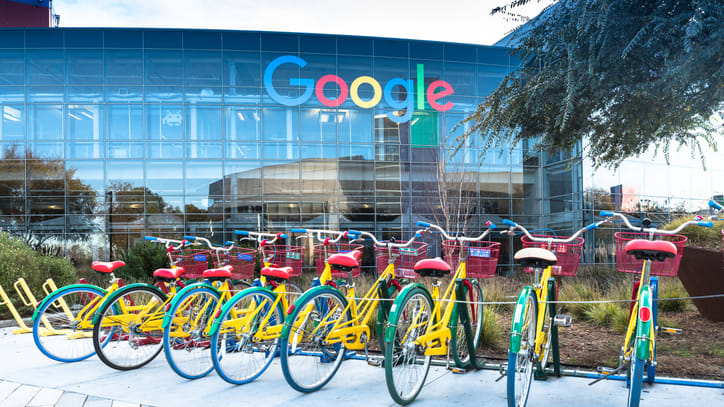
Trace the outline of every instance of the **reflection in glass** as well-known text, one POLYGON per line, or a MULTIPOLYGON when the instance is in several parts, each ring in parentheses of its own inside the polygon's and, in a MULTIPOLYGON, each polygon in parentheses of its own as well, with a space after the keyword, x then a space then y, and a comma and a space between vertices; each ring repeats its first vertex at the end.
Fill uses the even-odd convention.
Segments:
POLYGON ((146 138, 152 140, 179 140, 183 139, 183 111, 181 105, 146 105, 146 138))
POLYGON ((216 106, 202 106, 186 105, 186 140, 219 140, 223 138, 222 125, 222 117, 221 108, 216 106))
POLYGON ((34 105, 29 105, 28 140, 62 140, 63 136, 62 131, 63 127, 62 122, 63 115, 61 105, 34 105))

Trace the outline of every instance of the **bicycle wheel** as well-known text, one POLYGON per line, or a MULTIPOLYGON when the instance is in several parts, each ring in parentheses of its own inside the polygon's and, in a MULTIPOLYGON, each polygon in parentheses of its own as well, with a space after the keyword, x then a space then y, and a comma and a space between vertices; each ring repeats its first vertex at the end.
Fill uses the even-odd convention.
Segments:
POLYGON ((535 356, 535 350, 537 306, 535 295, 532 291, 526 299, 524 310, 520 311, 516 306, 515 315, 522 315, 523 327, 521 333, 521 338, 520 349, 517 353, 509 352, 507 371, 507 398, 509 407, 523 407, 526 405, 533 377, 535 356))
POLYGON ((127 286, 128 289, 119 290, 108 298, 99 310, 93 333, 93 342, 96 352, 101 360, 108 366, 118 370, 129 370, 141 367, 155 358, 162 349, 162 338, 163 332, 161 328, 162 319, 164 314, 163 305, 166 298, 162 292, 153 286, 141 285, 143 286, 127 286))
POLYGON ((636 357, 635 352, 637 347, 635 343, 632 350, 634 350, 631 356, 631 360, 629 363, 629 369, 627 375, 630 381, 627 406, 630 407, 638 407, 640 403, 643 378, 643 372, 645 361, 636 357))
MULTIPOLYGON (((482 290, 478 282, 474 280, 466 280, 470 285, 465 284, 465 288, 466 298, 464 298, 465 303, 456 303, 455 307, 462 306, 466 307, 468 311, 468 316, 471 326, 471 330, 474 340, 472 345, 472 349, 477 349, 480 339, 483 327, 483 295, 482 290)), ((471 366, 470 353, 470 349, 465 332, 465 328, 462 324, 462 320, 458 316, 458 320, 454 323, 450 346, 453 354, 456 365, 461 368, 466 369, 471 366)))
POLYGON ((266 333, 268 329, 278 328, 284 321, 284 313, 280 303, 277 307, 271 308, 277 296, 265 289, 257 288, 243 291, 232 298, 225 306, 225 312, 216 320, 219 326, 212 336, 211 360, 216 371, 225 381, 234 384, 243 384, 253 381, 263 373, 268 367, 277 353, 279 338, 256 338, 256 333, 261 333, 265 336, 273 336, 266 333), (262 324, 268 316, 267 322, 262 324))
POLYGON ((389 299, 386 301, 379 300, 378 309, 375 333, 380 351, 380 352, 384 357, 385 351, 385 342, 384 331, 389 315, 391 307, 390 299, 394 299, 396 293, 400 288, 400 284, 395 280, 390 280, 387 286, 388 290, 389 299))
POLYGON ((62 362, 73 362, 83 360, 93 355, 95 352, 92 340, 92 312, 107 292, 99 287, 88 286, 62 288, 50 294, 50 298, 43 302, 37 313, 33 326, 33 339, 39 350, 46 356, 54 360, 62 362))
POLYGON ((285 323, 289 328, 284 330, 280 339, 281 366, 285 378, 292 388, 301 392, 313 392, 323 387, 335 374, 341 365, 345 354, 344 343, 337 340, 328 340, 328 337, 336 323, 344 323, 351 319, 349 313, 344 312, 347 302, 343 295, 335 288, 324 286, 302 296, 294 305, 294 310, 287 317, 285 323))
MULTIPOLYGON (((544 322, 542 333, 545 339, 542 350, 542 356, 537 360, 536 368, 541 375, 545 375, 545 371, 550 357, 552 338, 553 319, 554 317, 551 312, 551 308, 552 304, 546 304, 544 312, 545 312, 543 320, 544 322)), ((548 301, 556 301, 555 282, 548 286, 548 301)), ((551 279, 550 281, 555 281, 551 279)))
POLYGON ((386 342, 384 367, 387 386, 389 393, 395 402, 404 405, 411 403, 416 398, 423 386, 430 368, 431 356, 424 356, 424 348, 415 344, 417 337, 425 333, 433 311, 433 304, 429 294, 422 286, 411 288, 402 298, 398 297, 394 302, 392 308, 397 311, 390 315, 389 325, 394 331, 393 342, 386 342))
POLYGON ((289 305, 294 304, 296 300, 300 298, 304 292, 298 285, 288 280, 285 284, 287 293, 287 300, 289 305))
POLYGON ((203 377, 213 369, 210 344, 209 325, 213 319, 213 314, 220 298, 218 292, 207 287, 201 287, 185 293, 182 297, 177 299, 174 305, 168 312, 171 319, 164 329, 162 342, 166 358, 173 371, 185 378, 192 379, 203 377))

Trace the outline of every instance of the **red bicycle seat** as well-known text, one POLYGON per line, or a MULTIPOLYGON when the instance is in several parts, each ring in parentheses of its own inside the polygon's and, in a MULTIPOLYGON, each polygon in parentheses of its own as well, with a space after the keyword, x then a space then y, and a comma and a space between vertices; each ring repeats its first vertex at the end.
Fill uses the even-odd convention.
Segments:
POLYGON ((264 267, 261 271, 261 275, 275 279, 289 280, 290 275, 293 271, 292 267, 264 267))
POLYGON ((653 241, 647 240, 632 240, 626 244, 625 248, 626 254, 635 255, 637 259, 643 258, 653 260, 663 261, 667 258, 671 258, 675 257, 677 253, 677 249, 675 245, 669 241, 657 240, 653 241))
POLYGON ((125 263, 122 261, 104 262, 94 261, 91 265, 92 269, 99 272, 104 273, 110 273, 117 268, 125 266, 125 263))
POLYGON ((230 278, 233 270, 233 265, 228 265, 220 268, 210 269, 205 270, 202 274, 204 278, 230 278))
POLYGON ((353 251, 345 253, 341 253, 335 254, 329 257, 327 261, 333 268, 336 266, 338 267, 353 268, 359 267, 359 260, 361 257, 361 252, 357 250, 353 250, 353 251))
POLYGON ((153 276, 156 278, 171 280, 177 279, 182 275, 184 271, 184 267, 177 267, 175 268, 164 268, 158 269, 154 271, 153 276))
POLYGON ((424 259, 417 262, 414 266, 414 271, 424 277, 441 277, 448 274, 452 272, 451 266, 440 258, 436 257, 431 259, 424 259))

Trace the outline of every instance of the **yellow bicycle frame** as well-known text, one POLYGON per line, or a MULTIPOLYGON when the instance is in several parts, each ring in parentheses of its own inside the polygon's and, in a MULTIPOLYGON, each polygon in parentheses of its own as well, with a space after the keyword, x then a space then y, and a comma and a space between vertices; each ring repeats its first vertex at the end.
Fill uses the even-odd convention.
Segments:
MULTIPOLYGON (((624 347, 624 359, 629 357, 637 350, 631 345, 632 339, 635 339, 638 317, 638 308, 643 288, 648 285, 649 281, 644 281, 649 273, 644 272, 649 265, 650 260, 644 260, 638 288, 636 296, 631 313, 625 336, 624 347)), ((649 342, 649 359, 653 359, 655 344, 654 324, 651 322, 649 335, 651 339, 649 342)))

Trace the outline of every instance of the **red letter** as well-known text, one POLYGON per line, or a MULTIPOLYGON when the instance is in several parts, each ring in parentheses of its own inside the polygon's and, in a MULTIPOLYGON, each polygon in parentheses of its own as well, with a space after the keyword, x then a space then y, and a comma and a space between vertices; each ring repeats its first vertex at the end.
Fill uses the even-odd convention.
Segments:
POLYGON ((328 107, 336 107, 344 103, 348 95, 348 89, 347 85, 343 80, 343 79, 335 75, 325 75, 318 80, 315 88, 315 92, 318 99, 322 104, 328 107), (335 82, 340 88, 340 94, 336 99, 332 100, 328 99, 324 94, 324 86, 329 82, 335 82))
POLYGON ((436 102, 439 99, 454 93, 452 86, 448 82, 441 80, 437 80, 432 83, 429 86, 426 93, 428 102, 435 110, 442 111, 446 111, 451 109, 454 105, 452 102, 448 102, 443 105, 436 102), (444 90, 438 93, 434 93, 437 88, 443 88, 444 90))

